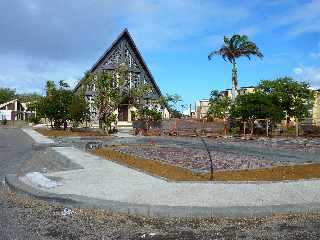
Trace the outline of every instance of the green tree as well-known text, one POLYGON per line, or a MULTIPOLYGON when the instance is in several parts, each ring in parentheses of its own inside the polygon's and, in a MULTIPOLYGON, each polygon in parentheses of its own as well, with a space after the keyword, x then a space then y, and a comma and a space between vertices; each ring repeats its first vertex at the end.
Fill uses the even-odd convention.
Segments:
POLYGON ((176 94, 170 94, 166 93, 166 95, 159 98, 158 101, 159 104, 164 107, 168 106, 169 109, 168 109, 170 113, 172 118, 181 118, 182 116, 182 114, 180 110, 178 109, 183 109, 184 107, 184 105, 180 103, 182 103, 182 99, 180 95, 176 94))
POLYGON ((59 88, 57 88, 53 81, 48 81, 46 85, 46 97, 45 97, 39 101, 36 107, 38 111, 39 116, 47 118, 50 121, 51 127, 59 128, 68 120, 70 120, 70 113, 69 108, 72 98, 73 94, 68 85, 63 81, 59 81, 59 88))
POLYGON ((129 105, 129 110, 132 105, 138 110, 138 113, 142 111, 147 105, 145 99, 149 95, 151 94, 152 90, 151 86, 149 84, 141 82, 136 86, 131 86, 129 80, 129 73, 128 69, 126 65, 123 64, 113 71, 93 73, 86 73, 84 79, 83 78, 84 90, 86 87, 86 85, 95 84, 96 88, 96 92, 94 96, 94 103, 97 109, 98 116, 100 128, 111 129, 112 123, 117 123, 117 117, 114 112, 118 109, 119 105, 124 103, 129 105))
POLYGON ((227 119, 229 118, 229 114, 230 110, 231 102, 230 98, 226 96, 222 96, 219 92, 218 90, 214 90, 211 92, 211 96, 209 102, 209 107, 207 115, 212 118, 219 118, 224 120, 224 133, 226 136, 227 132, 227 119))
POLYGON ((150 84, 141 82, 138 85, 130 88, 129 89, 126 93, 125 99, 128 103, 130 109, 130 106, 134 106, 138 111, 138 112, 145 108, 146 106, 146 99, 152 92, 152 88, 150 84))
MULTIPOLYGON (((107 132, 111 128, 111 124, 117 120, 114 113, 118 108, 119 105, 124 99, 127 95, 123 90, 125 86, 126 80, 123 75, 124 69, 116 69, 115 73, 109 72, 102 72, 98 73, 95 81, 96 87, 96 94, 94 98, 94 102, 97 108, 98 112, 98 116, 100 128, 107 128, 107 132)), ((93 82, 93 74, 86 76, 89 78, 88 82, 93 82)))
POLYGON ((230 113, 232 118, 240 118, 244 121, 249 122, 251 126, 251 134, 253 134, 254 125, 255 119, 269 119, 273 122, 278 122, 282 120, 284 116, 284 114, 280 106, 275 103, 272 97, 262 92, 258 92, 245 94, 237 96, 235 103, 231 107, 230 113))
POLYGON ((55 81, 49 80, 46 83, 45 89, 46 91, 46 96, 49 98, 51 98, 54 92, 55 90, 56 92, 56 84, 53 82, 55 81))
POLYGON ((0 88, 0 104, 7 102, 14 99, 16 97, 15 90, 16 89, 4 88, 0 88))
POLYGON ((42 96, 37 93, 20 93, 22 94, 17 94, 17 98, 22 102, 24 102, 29 103, 39 101, 42 96))
POLYGON ((89 120, 89 115, 90 115, 88 103, 86 101, 84 95, 80 94, 81 95, 73 95, 69 106, 70 118, 73 124, 73 127, 77 127, 84 122, 89 120))
POLYGON ((299 119, 304 118, 309 116, 308 110, 312 103, 314 99, 314 92, 310 89, 310 85, 305 82, 300 82, 296 81, 289 77, 283 77, 273 80, 264 80, 259 83, 258 89, 272 98, 276 105, 278 105, 287 116, 287 120, 289 121, 289 118, 292 117, 299 119))
POLYGON ((232 101, 234 101, 236 97, 237 85, 238 85, 237 78, 237 68, 236 59, 245 56, 250 60, 252 56, 256 56, 262 59, 264 55, 260 51, 256 44, 250 41, 246 35, 234 35, 230 38, 225 36, 224 38, 224 42, 223 46, 219 49, 215 51, 210 52, 208 56, 209 60, 211 60, 213 56, 220 56, 226 61, 228 60, 232 65, 232 101))

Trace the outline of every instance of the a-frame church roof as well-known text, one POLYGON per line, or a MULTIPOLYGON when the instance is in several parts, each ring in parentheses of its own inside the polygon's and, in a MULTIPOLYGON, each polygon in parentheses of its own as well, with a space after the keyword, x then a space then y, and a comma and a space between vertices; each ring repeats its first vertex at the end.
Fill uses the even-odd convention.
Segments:
MULTIPOLYGON (((94 64, 89 71, 91 73, 95 71, 102 63, 105 59, 114 49, 123 39, 127 40, 128 44, 130 45, 143 68, 146 73, 150 79, 151 83, 159 96, 163 96, 162 95, 161 91, 153 77, 144 60, 141 54, 133 40, 127 28, 125 28, 111 45, 104 53, 94 64)), ((81 86, 81 79, 77 85, 76 84, 75 91, 81 86)))

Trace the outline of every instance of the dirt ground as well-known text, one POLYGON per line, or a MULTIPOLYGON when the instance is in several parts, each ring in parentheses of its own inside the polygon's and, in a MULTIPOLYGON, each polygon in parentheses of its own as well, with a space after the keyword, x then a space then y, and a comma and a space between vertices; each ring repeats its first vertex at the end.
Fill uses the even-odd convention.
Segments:
POLYGON ((125 239, 132 240, 136 239, 159 240, 198 240, 215 239, 256 239, 307 240, 320 239, 320 213, 311 213, 292 215, 275 215, 267 217, 230 219, 226 218, 147 218, 140 216, 113 213, 102 210, 92 209, 66 209, 60 204, 50 203, 13 193, 5 187, 1 185, 0 190, 0 205, 9 209, 17 222, 12 224, 17 224, 32 235, 37 239, 47 240, 52 239, 66 240, 117 239, 125 239))
POLYGON ((61 129, 61 130, 41 128, 36 128, 33 130, 35 130, 41 134, 50 137, 61 137, 76 136, 83 137, 90 136, 97 136, 95 137, 104 136, 109 136, 105 133, 100 131, 86 130, 71 130, 69 129, 65 130, 61 129))

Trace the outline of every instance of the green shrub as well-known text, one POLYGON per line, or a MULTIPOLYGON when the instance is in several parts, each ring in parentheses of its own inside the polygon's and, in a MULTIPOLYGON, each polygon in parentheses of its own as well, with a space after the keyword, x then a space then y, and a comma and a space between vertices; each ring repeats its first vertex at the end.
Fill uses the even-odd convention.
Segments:
POLYGON ((3 119, 1 122, 1 125, 7 125, 8 121, 7 123, 7 119, 3 119))
POLYGON ((37 124, 39 124, 41 120, 41 119, 42 118, 38 117, 32 116, 34 117, 30 117, 29 121, 32 123, 37 124))

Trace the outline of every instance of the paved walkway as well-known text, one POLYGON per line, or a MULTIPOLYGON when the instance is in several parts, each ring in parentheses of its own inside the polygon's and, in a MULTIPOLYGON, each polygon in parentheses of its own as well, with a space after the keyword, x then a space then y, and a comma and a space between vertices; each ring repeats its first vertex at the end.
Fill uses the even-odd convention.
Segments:
POLYGON ((23 128, 22 131, 29 135, 36 143, 41 144, 54 144, 55 142, 53 140, 46 137, 42 135, 36 131, 30 128, 23 128))
POLYGON ((190 215, 234 215, 269 214, 275 212, 295 212, 320 209, 320 180, 313 180, 282 182, 248 183, 227 183, 207 182, 203 183, 177 182, 169 182, 101 158, 71 147, 53 147, 54 151, 68 158, 73 162, 83 166, 83 169, 49 173, 47 177, 58 177, 63 185, 48 189, 41 189, 53 194, 71 195, 79 196, 98 201, 112 203, 112 209, 117 209, 117 202, 123 211, 153 215, 185 216, 190 215))

